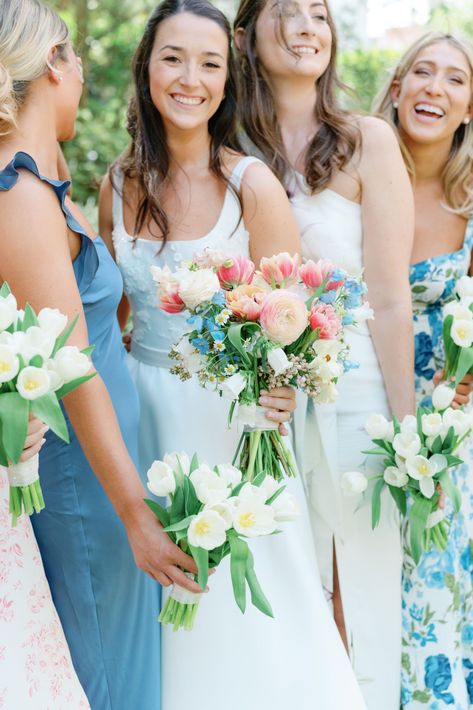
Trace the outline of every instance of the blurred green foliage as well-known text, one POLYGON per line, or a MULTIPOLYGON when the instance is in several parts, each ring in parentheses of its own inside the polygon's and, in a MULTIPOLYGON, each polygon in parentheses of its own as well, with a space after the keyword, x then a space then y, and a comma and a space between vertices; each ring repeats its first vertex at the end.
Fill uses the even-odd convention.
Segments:
MULTIPOLYGON (((110 164, 124 149, 129 141, 125 127, 126 108, 130 92, 132 55, 142 35, 147 17, 156 4, 155 0, 45 0, 58 10, 69 26, 76 50, 83 60, 86 82, 78 117, 76 138, 63 146, 74 181, 74 197, 85 206, 89 217, 95 222, 95 206, 99 182, 110 164)), ((340 53, 340 79, 353 89, 353 93, 343 94, 343 102, 348 109, 369 111, 372 100, 377 91, 386 80, 388 73, 398 56, 394 51, 373 48, 369 49, 352 49, 340 53)), ((469 36, 473 37, 473 8, 455 10, 447 3, 439 3, 433 13, 431 26, 447 31, 460 28, 469 36)), ((228 12, 233 0, 215 0, 216 4, 228 12)))

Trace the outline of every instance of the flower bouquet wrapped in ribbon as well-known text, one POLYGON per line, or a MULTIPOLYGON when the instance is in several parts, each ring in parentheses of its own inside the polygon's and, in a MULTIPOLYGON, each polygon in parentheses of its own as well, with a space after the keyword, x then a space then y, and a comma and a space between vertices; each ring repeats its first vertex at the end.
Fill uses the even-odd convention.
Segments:
MULTIPOLYGON (((298 515, 295 499, 270 476, 261 473, 251 483, 244 480, 242 472, 229 463, 212 467, 199 463, 196 456, 190 461, 186 453, 172 453, 164 456, 163 461, 155 461, 148 472, 148 488, 154 495, 170 497, 170 503, 166 508, 153 500, 145 500, 162 524, 169 537, 185 552, 192 555, 198 570, 197 580, 200 587, 205 590, 208 578, 208 570, 218 566, 224 557, 230 555, 231 578, 235 600, 242 613, 246 608, 246 592, 248 587, 253 605, 266 615, 273 617, 272 609, 261 588, 255 572, 253 555, 247 543, 247 539, 274 534, 277 530, 278 523, 295 520, 298 515)), ((160 622, 172 625, 175 629, 192 629, 201 596, 174 585, 160 615, 160 622)))
MULTIPOLYGON (((213 388, 232 401, 229 412, 230 423, 236 411, 244 431, 234 460, 250 481, 259 471, 265 471, 279 481, 283 474, 295 476, 295 463, 278 430, 277 424, 268 420, 258 403, 260 392, 287 385, 300 388, 317 401, 326 402, 335 400, 337 379, 349 365, 344 335, 345 327, 354 323, 358 315, 362 315, 362 299, 365 289, 362 279, 351 278, 325 260, 300 264, 299 257, 285 253, 262 259, 259 272, 250 260, 243 256, 229 257, 220 252, 207 250, 174 272, 152 266, 153 277, 157 283, 160 307, 168 313, 189 312, 188 322, 190 329, 169 354, 177 362, 171 371, 185 381, 195 373, 202 387, 213 388)), ((364 317, 370 317, 369 309, 365 308, 364 317)))
POLYGON ((67 426, 59 402, 61 398, 95 375, 88 374, 91 366, 90 355, 92 347, 81 352, 77 347, 65 345, 75 325, 75 320, 67 328, 67 317, 55 309, 44 308, 37 315, 28 304, 23 312, 17 309, 17 301, 5 282, 0 289, 0 465, 7 467, 10 490, 10 509, 13 527, 23 511, 29 515, 42 510, 45 506, 40 484, 37 456, 25 462, 20 462, 27 434, 29 416, 33 415, 41 420, 64 441, 69 442, 67 426))

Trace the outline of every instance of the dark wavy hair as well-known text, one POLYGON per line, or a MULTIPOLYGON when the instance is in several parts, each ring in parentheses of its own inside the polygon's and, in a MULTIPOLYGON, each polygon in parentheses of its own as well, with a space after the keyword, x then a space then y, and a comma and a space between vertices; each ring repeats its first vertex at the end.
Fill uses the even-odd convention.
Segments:
MULTIPOLYGON (((277 120, 274 101, 264 70, 257 57, 256 44, 256 27, 257 21, 268 0, 240 0, 234 24, 234 30, 244 29, 244 39, 240 51, 241 70, 240 75, 241 102, 240 115, 243 128, 250 141, 256 146, 279 179, 284 183, 290 168, 277 120)), ((308 145, 305 162, 305 177, 312 192, 317 193, 325 188, 335 172, 346 166, 353 156, 361 140, 361 134, 348 114, 340 108, 336 96, 336 89, 346 88, 338 78, 336 70, 337 48, 337 31, 329 8, 325 2, 332 41, 330 64, 317 82, 317 100, 314 109, 316 119, 320 124, 320 128, 308 145)), ((280 0, 278 39, 288 52, 292 53, 285 40, 283 11, 286 0, 280 0)))
POLYGON ((146 28, 133 60, 134 94, 128 108, 127 129, 131 137, 131 144, 125 152, 112 166, 109 174, 113 187, 117 190, 113 175, 117 164, 123 172, 124 177, 137 179, 140 196, 134 228, 135 237, 144 226, 155 222, 159 230, 159 234, 150 233, 165 244, 169 234, 169 220, 160 200, 169 174, 170 156, 163 121, 151 98, 149 82, 149 63, 158 27, 167 18, 184 12, 210 19, 223 29, 228 39, 228 65, 224 97, 218 109, 209 121, 210 147, 210 170, 234 192, 241 206, 241 196, 230 183, 222 168, 221 150, 225 147, 242 153, 237 134, 236 118, 237 100, 237 79, 235 58, 232 52, 231 27, 225 15, 207 0, 165 0, 158 5, 149 18, 146 28))

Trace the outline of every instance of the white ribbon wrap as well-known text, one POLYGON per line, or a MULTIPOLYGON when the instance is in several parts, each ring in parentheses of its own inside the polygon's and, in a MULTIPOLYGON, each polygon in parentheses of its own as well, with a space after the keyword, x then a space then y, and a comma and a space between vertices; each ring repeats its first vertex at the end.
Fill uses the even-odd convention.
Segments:
POLYGON ((238 421, 244 425, 245 431, 270 431, 278 429, 278 423, 270 421, 266 416, 266 410, 255 403, 250 404, 240 404, 238 408, 238 421))
POLYGON ((202 593, 194 593, 176 584, 174 584, 170 593, 170 597, 179 603, 188 605, 197 604, 199 603, 202 596, 202 593))
POLYGON ((9 464, 7 470, 10 487, 25 487, 39 480, 39 455, 37 454, 25 462, 21 462, 17 464, 9 464))
POLYGON ((437 509, 430 514, 427 520, 426 525, 426 529, 430 529, 432 528, 442 521, 445 517, 444 511, 440 509, 437 509))

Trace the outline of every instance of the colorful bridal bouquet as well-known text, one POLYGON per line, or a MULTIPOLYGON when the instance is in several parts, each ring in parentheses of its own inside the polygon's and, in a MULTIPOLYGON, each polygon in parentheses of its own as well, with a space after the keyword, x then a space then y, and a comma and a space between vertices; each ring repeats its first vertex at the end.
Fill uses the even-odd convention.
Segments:
POLYGON ((65 345, 77 321, 67 327, 67 317, 55 309, 44 308, 37 315, 28 304, 23 311, 17 309, 17 301, 5 282, 0 289, 0 465, 7 467, 10 489, 10 509, 13 527, 23 510, 28 516, 45 508, 39 477, 37 456, 25 462, 19 462, 26 440, 30 415, 36 416, 46 424, 64 441, 69 441, 67 426, 59 402, 62 397, 93 376, 89 372, 91 365, 89 357, 92 347, 81 352, 77 347, 65 345))
MULTIPOLYGON (((439 505, 440 489, 450 498, 455 512, 459 512, 462 496, 450 477, 449 469, 464 462, 454 453, 466 437, 471 433, 472 423, 471 413, 448 407, 443 412, 418 407, 417 416, 408 415, 400 422, 396 419, 389 421, 381 415, 371 415, 366 424, 366 430, 376 447, 363 453, 382 457, 382 471, 373 478, 374 484, 372 492, 372 529, 378 525, 381 512, 381 495, 384 488, 388 489, 403 517, 407 517, 410 528, 410 545, 412 557, 417 565, 424 550, 428 551, 433 543, 441 551, 447 547, 448 523, 439 505)), ((346 473, 341 483, 345 490, 358 493, 366 489, 368 482, 363 473, 346 473)))
MULTIPOLYGON (((155 461, 148 472, 148 488, 155 496, 166 496, 171 499, 167 508, 152 500, 145 501, 157 517, 172 540, 185 552, 192 555, 198 570, 197 581, 202 590, 206 588, 209 568, 217 567, 224 557, 230 555, 231 578, 235 600, 242 613, 246 607, 246 588, 248 587, 253 605, 263 613, 272 617, 273 613, 256 577, 253 555, 246 540, 275 533, 280 522, 295 520, 298 515, 296 500, 271 477, 263 473, 256 476, 252 482, 245 481, 241 471, 229 463, 213 467, 199 463, 195 454, 191 461, 186 453, 169 453, 160 461, 155 461)), ((174 629, 192 629, 201 596, 188 591, 178 585, 174 585, 160 615, 160 622, 173 625, 174 629)))
POLYGON ((265 471, 278 480, 282 477, 281 467, 287 476, 295 476, 295 464, 278 431, 278 425, 268 420, 258 402, 261 391, 288 385, 300 388, 320 403, 332 401, 336 398, 336 382, 345 369, 353 365, 347 361, 348 349, 344 340, 344 329, 362 316, 370 317, 369 308, 361 303, 366 289, 361 279, 349 277, 326 260, 301 262, 298 257, 283 253, 261 260, 260 270, 245 256, 230 256, 218 251, 206 250, 172 273, 169 268, 152 267, 153 277, 157 283, 160 308, 174 314, 189 311, 189 330, 169 354, 177 362, 170 371, 185 380, 196 374, 201 385, 216 390, 232 401, 228 418, 231 422, 238 403, 238 419, 245 428, 235 458, 250 480, 256 472, 265 471))

